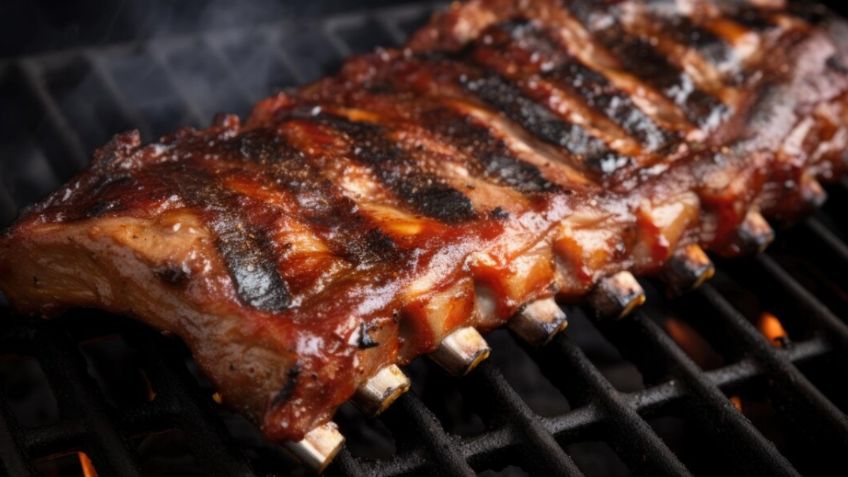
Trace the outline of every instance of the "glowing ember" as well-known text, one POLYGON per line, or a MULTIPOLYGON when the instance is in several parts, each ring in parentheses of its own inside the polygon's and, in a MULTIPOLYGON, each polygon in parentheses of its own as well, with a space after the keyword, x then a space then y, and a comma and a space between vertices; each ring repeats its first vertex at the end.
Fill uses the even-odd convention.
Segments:
POLYGON ((757 328, 774 346, 783 347, 787 345, 789 341, 788 335, 779 319, 774 315, 768 312, 763 312, 760 316, 757 323, 757 328))
POLYGON ((146 397, 148 402, 152 401, 156 398, 157 394, 145 372, 141 372, 141 376, 145 384, 146 393, 146 397))
POLYGON ((689 324, 681 320, 674 318, 670 318, 664 322, 664 327, 670 336, 686 353, 691 359, 703 369, 713 369, 719 366, 723 363, 723 359, 701 335, 689 324))
POLYGON ((80 463, 82 474, 86 477, 97 477, 98 474, 93 464, 87 454, 83 452, 79 452, 77 453, 80 463))
POLYGON ((731 403, 737 410, 741 412, 742 410, 742 401, 740 397, 736 395, 734 395, 729 397, 729 399, 731 403))

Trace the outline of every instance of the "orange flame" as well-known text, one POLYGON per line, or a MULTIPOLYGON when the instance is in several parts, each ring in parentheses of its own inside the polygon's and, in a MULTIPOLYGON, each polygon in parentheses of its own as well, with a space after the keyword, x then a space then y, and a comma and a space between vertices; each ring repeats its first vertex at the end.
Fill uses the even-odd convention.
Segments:
POLYGON ((83 452, 77 452, 78 458, 80 462, 80 466, 84 477, 98 477, 98 474, 93 464, 87 454, 83 452))
POLYGON ((140 371, 143 380, 145 385, 146 391, 146 397, 148 402, 153 401, 157 397, 157 393, 147 375, 144 371, 140 371))
POLYGON ((742 402, 741 398, 737 395, 733 395, 729 397, 729 399, 731 403, 737 410, 741 412, 742 410, 742 402))
POLYGON ((720 365, 723 361, 721 357, 701 335, 689 324, 681 320, 674 318, 669 318, 664 323, 664 327, 672 339, 689 355, 692 360, 702 368, 711 369, 720 365))
POLYGON ((789 340, 788 335, 779 319, 774 315, 768 312, 763 312, 758 319, 757 326, 758 330, 776 347, 782 347, 786 345, 789 340))

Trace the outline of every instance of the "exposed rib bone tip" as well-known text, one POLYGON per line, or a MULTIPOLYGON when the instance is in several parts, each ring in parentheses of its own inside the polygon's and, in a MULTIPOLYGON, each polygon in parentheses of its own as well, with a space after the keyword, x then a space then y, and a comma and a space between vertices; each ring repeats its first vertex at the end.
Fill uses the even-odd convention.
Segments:
POLYGON ((430 355, 433 360, 452 375, 461 376, 468 373, 489 356, 491 350, 488 344, 474 327, 463 327, 456 330, 442 340, 438 348, 430 355))
POLYGON ((715 268, 704 250, 696 244, 691 244, 675 252, 664 267, 661 277, 668 286, 671 293, 677 295, 696 288, 714 276, 715 268))
POLYGON ((567 318, 565 313, 552 297, 534 301, 524 306, 509 322, 510 329, 526 342, 532 345, 538 346, 546 344, 557 334, 567 327, 567 318))
POLYGON ((344 444, 345 440, 344 436, 338 431, 337 425, 333 422, 328 422, 313 429, 306 434, 301 441, 285 443, 285 447, 291 452, 305 465, 317 473, 321 473, 333 460, 344 444))
POLYGON ((758 253, 763 252, 774 239, 775 233, 764 217, 758 211, 750 210, 737 231, 740 242, 740 251, 743 253, 758 253))
POLYGON ((396 365, 392 364, 384 367, 358 388, 354 396, 354 403, 367 414, 374 416, 378 415, 387 409, 396 399, 410 389, 410 380, 396 365))
POLYGON ((646 298, 643 289, 634 276, 628 271, 623 271, 602 279, 596 286, 589 296, 589 302, 599 318, 622 318, 644 303, 646 298))
POLYGON ((811 178, 808 180, 803 181, 800 189, 802 200, 803 198, 804 203, 812 209, 820 207, 827 201, 827 194, 822 185, 816 180, 811 178))

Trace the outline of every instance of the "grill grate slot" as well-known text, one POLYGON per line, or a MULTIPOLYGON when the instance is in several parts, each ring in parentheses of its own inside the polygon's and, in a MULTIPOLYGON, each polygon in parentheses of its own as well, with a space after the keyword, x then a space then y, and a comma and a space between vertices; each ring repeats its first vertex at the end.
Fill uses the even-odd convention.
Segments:
MULTIPOLYGON (((848 331, 839 296, 826 299, 787 267, 782 256, 805 255, 812 244, 818 260, 848 264, 848 249, 839 212, 848 204, 848 181, 834 187, 829 204, 803 225, 805 239, 778 240, 773 251, 741 264, 719 263, 719 282, 736 281, 757 298, 779 292, 793 316, 785 323, 793 342, 776 348, 743 314, 745 306, 717 282, 671 304, 655 295, 649 307, 627 320, 598 326, 571 309, 572 329, 543 349, 528 349, 503 331, 497 333, 506 350, 523 354, 568 402, 550 415, 537 411, 497 358, 485 363, 461 381, 447 377, 429 363, 412 364, 414 389, 379 418, 381 439, 393 441, 379 457, 358 455, 354 445, 342 451, 328 472, 333 475, 527 475, 686 475, 722 472, 779 475, 815 474, 837 463, 848 443, 845 390, 813 385, 838 375, 825 367, 844 361, 848 331), (727 397, 750 388, 765 393, 794 436, 788 452, 727 397), (708 367, 696 360, 661 325, 671 316, 693 325, 719 356, 708 367), (688 445, 701 445, 719 455, 706 463, 674 435, 697 434, 688 445), (481 408, 466 422, 453 422, 459 401, 481 408), (621 385, 613 375, 612 364, 640 383, 621 385), (451 386, 451 393, 425 393, 418 385, 434 388, 451 386)), ((87 163, 92 149, 123 128, 138 127, 147 141, 183 125, 205 125, 220 110, 245 114, 253 102, 280 88, 313 80, 337 67, 343 57, 378 45, 395 46, 428 17, 432 1, 305 20, 264 24, 246 30, 233 27, 214 32, 20 58, 0 66, 0 91, 4 95, 0 124, 11 126, 0 137, 0 224, 8 224, 17 210, 53 188, 87 163)), ((204 475, 304 475, 305 470, 279 449, 261 440, 256 430, 215 403, 207 386, 192 375, 183 345, 126 319, 85 311, 50 323, 14 316, 1 307, 0 350, 34 357, 45 372, 58 408, 59 419, 35 428, 22 427, 0 388, 0 466, 10 475, 36 474, 35 462, 83 451, 101 475, 140 475, 151 471, 144 440, 155 434, 190 453, 204 475), (119 335, 134 352, 156 396, 113 406, 87 372, 80 341, 119 335)), ((339 425, 364 431, 358 411, 344 410, 339 425)), ((844 294, 844 284, 832 279, 828 285, 844 294)))

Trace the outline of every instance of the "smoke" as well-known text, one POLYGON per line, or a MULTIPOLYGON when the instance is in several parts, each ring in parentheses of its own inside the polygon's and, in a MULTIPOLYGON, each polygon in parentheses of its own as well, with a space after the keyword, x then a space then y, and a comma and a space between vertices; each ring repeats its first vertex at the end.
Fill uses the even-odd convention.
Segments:
POLYGON ((375 18, 351 13, 394 2, 373 0, 362 3, 311 0, 295 2, 272 0, 233 1, 223 0, 184 0, 177 2, 138 0, 103 2, 82 0, 71 5, 59 0, 38 0, 29 2, 0 2, 0 11, 14 15, 0 19, 0 26, 11 27, 0 33, 0 38, 21 39, 10 48, 15 56, 35 49, 43 52, 25 56, 33 74, 12 91, 12 96, 22 98, 20 106, 0 112, 16 125, 23 118, 38 116, 26 130, 0 141, 1 146, 16 153, 0 158, 0 171, 23 171, 19 174, 5 173, 8 188, 0 193, 0 224, 9 220, 6 203, 12 199, 20 208, 84 168, 95 149, 106 143, 114 134, 138 127, 145 142, 184 126, 206 127, 217 112, 246 115, 256 101, 284 88, 311 81, 336 69, 346 54, 395 43, 375 18), (43 178, 39 183, 20 179, 20 174, 43 178))

